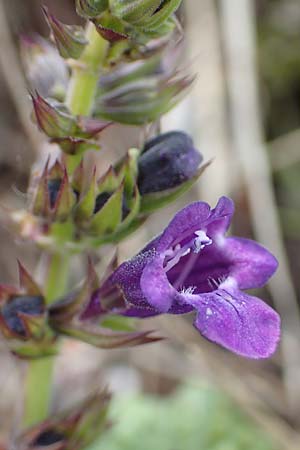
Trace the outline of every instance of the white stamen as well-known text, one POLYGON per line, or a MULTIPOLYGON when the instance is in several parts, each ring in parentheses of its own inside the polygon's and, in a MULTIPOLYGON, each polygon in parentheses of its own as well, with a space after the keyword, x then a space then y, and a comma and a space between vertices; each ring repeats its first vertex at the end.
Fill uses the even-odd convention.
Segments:
MULTIPOLYGON (((181 258, 187 255, 192 252, 195 254, 199 254, 202 249, 208 245, 212 245, 212 240, 207 236, 205 231, 201 230, 197 230, 194 234, 198 237, 192 239, 190 242, 186 243, 182 248, 178 242, 175 247, 170 249, 166 250, 165 255, 165 265, 164 269, 166 273, 167 272, 172 269, 176 265, 177 265, 181 258)), ((184 280, 192 268, 188 266, 188 270, 184 271, 184 275, 181 274, 180 279, 184 277, 184 280)), ((192 263, 194 261, 188 261, 192 263)))
POLYGON ((181 291, 182 294, 187 294, 187 295, 191 294, 189 295, 193 294, 196 288, 195 286, 191 286, 187 288, 182 288, 181 291))
POLYGON ((189 248, 183 253, 182 253, 181 257, 182 255, 182 257, 188 255, 191 251, 191 249, 189 248))
POLYGON ((193 245, 193 250, 195 253, 199 253, 205 246, 210 245, 212 244, 212 240, 206 235, 205 231, 201 230, 198 230, 194 233, 199 237, 195 238, 193 245))

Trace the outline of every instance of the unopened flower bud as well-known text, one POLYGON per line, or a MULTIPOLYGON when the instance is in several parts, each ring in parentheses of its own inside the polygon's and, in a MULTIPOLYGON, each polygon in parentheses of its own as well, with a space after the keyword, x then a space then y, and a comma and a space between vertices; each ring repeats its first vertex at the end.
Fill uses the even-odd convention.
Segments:
MULTIPOLYGON (((94 215, 95 214, 101 210, 101 209, 109 199, 111 197, 112 193, 107 192, 103 192, 97 196, 96 199, 94 211, 94 215)), ((124 220, 127 215, 128 215, 129 211, 127 204, 125 195, 123 193, 122 206, 122 219, 124 220)))
POLYGON ((83 51, 85 47, 88 42, 85 37, 85 35, 83 27, 75 25, 65 25, 54 16, 50 14, 48 8, 45 6, 42 8, 47 21, 51 30, 52 36, 56 44, 58 50, 60 54, 63 58, 69 58, 78 59, 83 51))
POLYGON ((100 118, 130 125, 143 125, 154 121, 173 108, 179 101, 193 81, 192 77, 181 75, 175 77, 169 76, 165 78, 155 75, 128 82, 121 86, 106 92, 96 100, 95 107, 95 115, 100 118))
POLYGON ((32 37, 26 36, 22 36, 20 41, 21 49, 21 56, 24 68, 25 74, 32 92, 39 92, 40 95, 45 98, 50 97, 58 99, 64 98, 68 83, 69 75, 68 68, 64 60, 58 53, 54 46, 40 36, 36 35, 32 37))
POLYGON ((25 325, 23 321, 20 316, 20 314, 25 314, 28 316, 37 316, 43 314, 45 308, 44 304, 44 300, 42 296, 37 296, 21 295, 19 296, 11 297, 7 303, 2 307, 1 312, 3 318, 7 326, 12 332, 22 336, 26 336, 26 330, 25 325))
POLYGON ((70 410, 62 413, 56 414, 54 418, 49 418, 43 422, 38 424, 27 430, 17 439, 16 446, 16 450, 40 450, 43 448, 51 450, 77 450, 85 448, 99 438, 107 426, 107 415, 110 403, 110 395, 105 391, 101 392, 97 392, 70 410))
POLYGON ((108 7, 109 0, 76 0, 76 8, 77 14, 87 19, 90 19, 98 16, 105 11, 108 7))
POLYGON ((3 285, 0 286, 0 330, 8 346, 13 353, 25 358, 33 358, 47 356, 56 352, 55 343, 56 339, 56 335, 47 323, 47 311, 45 299, 41 291, 21 264, 19 264, 19 269, 20 287, 16 287, 3 285))
POLYGON ((193 141, 185 132, 173 131, 158 136, 146 142, 142 153, 138 160, 138 185, 141 195, 162 191, 173 188, 192 178, 197 172, 199 166, 202 161, 202 156, 194 147, 193 141))

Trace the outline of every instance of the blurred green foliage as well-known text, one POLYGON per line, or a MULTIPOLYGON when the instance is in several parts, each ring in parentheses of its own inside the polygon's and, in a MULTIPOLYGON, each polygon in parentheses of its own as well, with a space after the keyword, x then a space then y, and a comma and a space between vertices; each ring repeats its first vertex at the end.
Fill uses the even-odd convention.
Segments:
POLYGON ((111 416, 114 426, 102 437, 100 442, 93 445, 89 450, 273 450, 274 448, 268 438, 223 394, 210 386, 189 383, 181 387, 169 398, 160 398, 148 395, 130 395, 116 396, 112 404, 111 416))

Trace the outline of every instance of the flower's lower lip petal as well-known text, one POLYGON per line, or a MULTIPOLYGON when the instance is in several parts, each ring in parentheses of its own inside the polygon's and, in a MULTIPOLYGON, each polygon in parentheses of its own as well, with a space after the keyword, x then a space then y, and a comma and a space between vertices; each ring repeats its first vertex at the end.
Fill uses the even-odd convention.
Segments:
POLYGON ((163 268, 163 263, 161 257, 153 258, 153 261, 146 266, 143 271, 140 282, 141 289, 145 297, 151 306, 157 310, 162 313, 166 313, 171 307, 173 303, 180 295, 171 285, 168 280, 167 276, 163 268))
POLYGON ((280 335, 280 319, 277 313, 271 308, 258 298, 242 293, 236 289, 227 291, 221 289, 212 293, 198 296, 198 300, 192 304, 198 311, 194 324, 203 336, 233 352, 246 357, 255 359, 266 358, 270 356, 275 352, 280 335))
POLYGON ((225 238, 223 251, 228 260, 232 261, 230 273, 230 276, 235 279, 240 289, 248 289, 262 287, 274 273, 278 267, 278 263, 276 259, 269 251, 259 244, 251 240, 242 238, 230 237, 232 238, 225 238))

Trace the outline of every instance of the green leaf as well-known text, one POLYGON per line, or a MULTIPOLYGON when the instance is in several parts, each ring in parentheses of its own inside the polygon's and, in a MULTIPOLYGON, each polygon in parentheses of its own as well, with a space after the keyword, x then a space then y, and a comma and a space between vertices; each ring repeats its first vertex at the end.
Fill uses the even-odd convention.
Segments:
POLYGON ((167 0, 169 1, 164 1, 163 4, 162 8, 148 19, 144 25, 145 28, 154 30, 162 26, 170 16, 176 12, 180 5, 182 0, 167 0))
POLYGON ((124 180, 124 191, 127 201, 130 202, 136 183, 137 176, 138 170, 138 166, 137 162, 140 152, 138 149, 133 148, 128 151, 125 160, 117 175, 124 180))
POLYGON ((125 227, 118 230, 112 234, 95 238, 89 239, 87 241, 87 245, 93 248, 106 244, 111 243, 115 244, 120 242, 128 236, 133 233, 139 228, 143 225, 147 218, 146 216, 141 216, 143 217, 138 217, 132 221, 125 229, 125 227))
POLYGON ((121 222, 122 218, 122 214, 123 194, 124 187, 123 182, 118 189, 111 196, 97 214, 95 214, 91 221, 90 230, 100 235, 104 235, 113 233, 117 228, 121 222))
POLYGON ((75 212, 75 220, 79 220, 80 221, 88 219, 93 215, 97 193, 96 176, 95 172, 89 185, 89 189, 88 190, 82 199, 77 206, 75 212))
POLYGON ((133 194, 129 202, 129 205, 130 211, 126 217, 119 226, 117 230, 117 233, 124 231, 129 228, 131 224, 137 216, 140 210, 141 198, 141 197, 137 188, 136 186, 133 194))
POLYGON ((90 344, 96 347, 106 349, 127 347, 151 343, 162 339, 160 338, 152 337, 150 331, 135 331, 131 332, 115 331, 93 323, 87 322, 80 322, 72 324, 56 324, 54 328, 61 333, 90 344))

